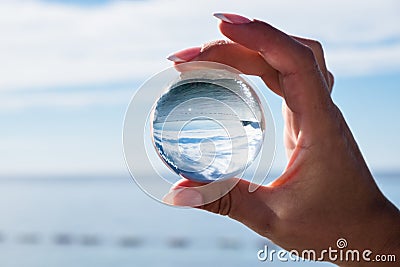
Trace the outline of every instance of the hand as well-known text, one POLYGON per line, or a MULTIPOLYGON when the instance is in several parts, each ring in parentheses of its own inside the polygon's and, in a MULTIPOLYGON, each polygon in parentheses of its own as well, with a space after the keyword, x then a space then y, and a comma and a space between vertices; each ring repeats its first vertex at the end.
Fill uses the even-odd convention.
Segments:
MULTIPOLYGON (((288 157, 288 164, 283 174, 268 186, 262 186, 252 193, 248 192, 249 182, 241 179, 230 192, 216 201, 206 204, 209 192, 193 187, 200 184, 187 180, 181 180, 163 200, 174 205, 190 206, 225 215, 243 223, 261 235, 266 237, 287 250, 295 249, 300 252, 307 249, 313 249, 318 252, 334 246, 337 239, 345 238, 351 248, 363 250, 369 249, 376 253, 398 254, 396 259, 400 259, 400 214, 398 209, 387 200, 379 190, 341 113, 330 97, 333 84, 333 75, 327 70, 321 45, 315 41, 287 35, 266 23, 231 14, 216 14, 221 20, 220 31, 232 41, 216 41, 199 48, 193 48, 176 53, 169 58, 178 64, 187 61, 214 61, 229 65, 246 74, 260 76, 269 88, 283 98, 283 116, 285 120, 284 142, 288 157)), ((216 191, 222 190, 223 183, 213 183, 216 191)), ((335 262, 345 267, 355 262, 335 262)), ((324 260, 334 261, 325 256, 324 260)))

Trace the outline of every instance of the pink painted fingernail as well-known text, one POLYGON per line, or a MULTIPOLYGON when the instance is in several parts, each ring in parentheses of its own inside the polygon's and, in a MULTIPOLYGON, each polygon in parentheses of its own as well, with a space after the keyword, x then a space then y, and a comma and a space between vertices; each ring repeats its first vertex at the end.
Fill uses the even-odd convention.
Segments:
POLYGON ((245 24, 251 22, 251 20, 247 18, 236 14, 222 13, 214 13, 213 15, 217 18, 225 22, 232 24, 245 24))
POLYGON ((201 47, 192 47, 194 48, 190 48, 176 52, 168 56, 167 59, 174 62, 178 63, 185 62, 189 61, 199 55, 201 51, 201 47))

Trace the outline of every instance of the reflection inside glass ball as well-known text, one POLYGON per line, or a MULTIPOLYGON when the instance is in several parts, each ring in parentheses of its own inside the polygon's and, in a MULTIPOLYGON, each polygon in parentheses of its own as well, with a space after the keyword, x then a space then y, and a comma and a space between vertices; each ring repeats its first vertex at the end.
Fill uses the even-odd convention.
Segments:
POLYGON ((265 127, 265 122, 259 99, 251 86, 237 74, 221 70, 193 70, 183 74, 179 80, 168 87, 156 102, 152 111, 152 120, 151 124, 153 143, 158 155, 169 168, 182 177, 199 182, 209 182, 220 179, 240 176, 257 156, 262 146, 265 127))

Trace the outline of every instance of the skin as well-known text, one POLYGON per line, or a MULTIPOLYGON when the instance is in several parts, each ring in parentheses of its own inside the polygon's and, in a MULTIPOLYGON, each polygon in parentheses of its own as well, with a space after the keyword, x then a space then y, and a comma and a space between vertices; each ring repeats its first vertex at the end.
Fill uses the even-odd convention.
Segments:
MULTIPOLYGON (((283 98, 283 115, 285 122, 284 139, 288 160, 288 164, 282 175, 269 185, 260 187, 253 193, 248 192, 249 182, 241 179, 232 190, 217 200, 207 204, 207 195, 209 191, 201 190, 199 183, 183 180, 177 183, 165 199, 169 203, 180 206, 190 206, 227 216, 241 222, 256 232, 288 250, 296 250, 315 249, 317 252, 330 247, 336 248, 336 239, 345 237, 351 249, 371 249, 374 254, 395 254, 398 262, 400 258, 400 212, 379 190, 341 113, 330 97, 333 84, 333 77, 326 67, 322 46, 316 41, 290 36, 263 22, 255 20, 244 24, 219 23, 220 31, 231 41, 218 41, 204 45, 199 55, 191 60, 196 60, 220 62, 238 69, 246 74, 259 76, 271 90, 283 98)), ((381 266, 377 263, 334 261, 341 266, 381 266)), ((216 182, 213 190, 222 192, 224 185, 216 182)), ((382 266, 395 266, 395 263, 382 263, 382 266)))

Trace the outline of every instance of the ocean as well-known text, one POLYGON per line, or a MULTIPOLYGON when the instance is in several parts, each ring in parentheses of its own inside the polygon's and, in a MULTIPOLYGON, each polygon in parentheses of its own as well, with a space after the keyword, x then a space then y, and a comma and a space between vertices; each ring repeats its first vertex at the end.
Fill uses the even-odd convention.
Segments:
MULTIPOLYGON (((294 262, 262 262, 257 259, 257 252, 267 244, 269 248, 278 248, 268 241, 249 230, 239 223, 228 218, 193 209, 169 207, 152 199, 140 190, 130 177, 130 175, 118 177, 96 177, 18 178, 0 179, 0 267, 63 267, 144 266, 148 267, 157 266, 191 266, 195 267, 214 266, 333 266, 326 263, 294 262)), ((382 174, 376 176, 380 187, 391 201, 400 207, 400 174, 382 174)))

